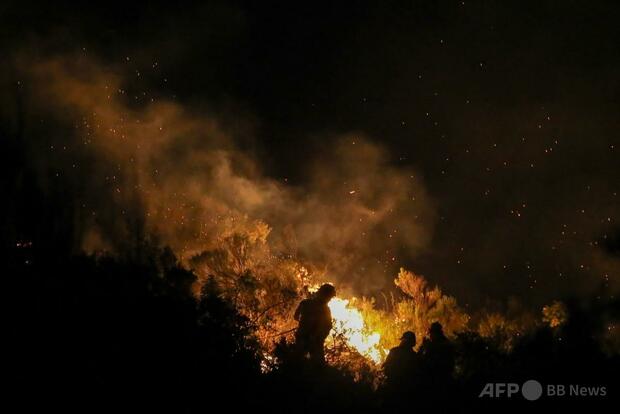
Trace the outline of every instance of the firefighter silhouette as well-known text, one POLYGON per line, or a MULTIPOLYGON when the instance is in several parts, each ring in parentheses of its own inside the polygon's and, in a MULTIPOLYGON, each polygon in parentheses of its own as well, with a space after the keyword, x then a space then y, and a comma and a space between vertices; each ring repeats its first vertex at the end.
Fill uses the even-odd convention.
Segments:
POLYGON ((442 325, 438 322, 434 322, 430 327, 429 332, 429 338, 425 340, 420 349, 421 354, 424 362, 424 367, 428 376, 428 380, 442 386, 447 382, 450 381, 454 367, 455 358, 453 346, 444 334, 442 325))
POLYGON ((410 381, 415 370, 416 360, 417 354, 413 349, 416 344, 416 337, 414 333, 410 331, 405 331, 400 340, 400 344, 390 350, 385 362, 383 365, 388 384, 402 384, 403 382, 410 381))
POLYGON ((445 395, 452 395, 455 391, 455 383, 452 376, 454 368, 455 358, 455 352, 452 344, 445 335, 441 324, 434 321, 429 330, 429 337, 425 340, 420 348, 422 375, 424 380, 420 391, 424 398, 426 404, 432 406, 441 402, 445 395))
POLYGON ((335 296, 336 292, 335 288, 330 284, 323 284, 312 297, 304 300, 300 303, 295 312, 294 318, 299 322, 295 337, 296 348, 302 357, 309 356, 312 361, 321 364, 325 363, 324 354, 324 342, 332 328, 332 321, 331 312, 327 304, 335 296))
POLYGON ((405 331, 400 339, 400 344, 390 350, 383 367, 386 378, 382 391, 383 395, 385 408, 391 412, 396 412, 398 408, 406 402, 411 400, 411 396, 419 378, 417 353, 413 349, 416 344, 416 337, 414 333, 410 331, 405 331))

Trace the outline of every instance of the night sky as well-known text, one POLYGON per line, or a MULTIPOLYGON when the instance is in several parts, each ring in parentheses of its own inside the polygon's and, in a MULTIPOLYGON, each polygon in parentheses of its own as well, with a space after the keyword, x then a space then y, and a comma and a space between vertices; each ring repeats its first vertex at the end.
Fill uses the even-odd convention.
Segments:
MULTIPOLYGON (((515 298, 528 305, 538 305, 567 296, 600 292, 609 296, 618 288, 618 242, 620 202, 620 5, 613 1, 546 1, 522 2, 466 1, 352 2, 227 2, 179 5, 172 2, 108 2, 103 6, 45 3, 35 7, 12 1, 0 6, 0 46, 3 56, 3 120, 12 117, 15 90, 23 94, 25 118, 49 120, 57 115, 40 116, 42 106, 56 104, 32 92, 37 86, 23 75, 23 61, 30 67, 60 56, 83 56, 122 76, 128 107, 138 110, 151 98, 175 102, 194 118, 206 114, 234 136, 236 150, 253 159, 260 172, 262 189, 267 180, 303 193, 317 187, 308 171, 308 159, 329 159, 334 149, 360 138, 384 154, 373 175, 390 168, 383 180, 414 174, 428 209, 423 227, 428 238, 413 250, 411 242, 390 244, 387 254, 372 259, 391 262, 378 289, 388 286, 399 266, 411 268, 465 303, 478 304, 515 298)), ((339 161, 329 162, 321 173, 337 181, 339 161)), ((364 248, 364 252, 383 255, 383 240, 368 241, 382 249, 364 248)), ((338 188, 329 183, 315 191, 324 198, 328 189, 338 188)), ((343 182, 343 198, 351 191, 364 192, 343 182)), ((363 285, 364 271, 360 270, 355 282, 363 285)), ((398 229, 402 214, 388 225, 398 229)), ((76 73, 88 81, 88 72, 76 73)), ((308 208, 299 215, 312 216, 308 208)))

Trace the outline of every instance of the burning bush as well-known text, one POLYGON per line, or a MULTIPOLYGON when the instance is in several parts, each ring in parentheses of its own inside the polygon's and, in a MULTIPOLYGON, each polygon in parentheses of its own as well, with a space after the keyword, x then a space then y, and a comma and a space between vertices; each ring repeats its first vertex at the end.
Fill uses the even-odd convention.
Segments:
MULTIPOLYGON (((220 286, 222 296, 231 301, 254 326, 254 332, 263 352, 266 367, 273 363, 273 354, 275 343, 280 340, 291 341, 296 324, 292 316, 294 309, 300 301, 311 294, 325 279, 325 273, 287 255, 278 255, 272 251, 267 239, 271 228, 261 221, 250 222, 243 230, 222 236, 218 246, 195 255, 188 261, 199 275, 196 292, 206 280, 212 280, 220 286)), ((402 268, 394 283, 401 292, 398 300, 393 294, 382 309, 377 307, 374 299, 350 297, 335 297, 328 303, 334 320, 334 327, 326 343, 326 357, 331 364, 354 371, 361 377, 367 376, 376 378, 376 372, 390 348, 398 344, 400 335, 406 330, 415 331, 422 339, 426 334, 431 323, 438 321, 443 325, 446 333, 450 336, 465 329, 470 317, 461 309, 454 298, 443 294, 439 287, 430 288, 424 278, 402 268)))

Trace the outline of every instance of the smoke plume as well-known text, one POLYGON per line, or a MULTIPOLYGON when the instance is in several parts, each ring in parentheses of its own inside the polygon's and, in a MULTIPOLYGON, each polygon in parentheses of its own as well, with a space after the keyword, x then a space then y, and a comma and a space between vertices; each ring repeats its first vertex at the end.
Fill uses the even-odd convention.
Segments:
POLYGON ((169 246, 184 260, 216 246, 220 239, 261 221, 271 227, 269 242, 275 254, 291 255, 324 269, 331 278, 343 281, 363 292, 383 287, 399 264, 399 255, 405 251, 409 257, 423 250, 430 240, 434 219, 432 203, 419 176, 413 170, 394 166, 387 151, 370 138, 356 133, 344 134, 332 141, 337 143, 312 156, 299 151, 298 160, 306 176, 301 184, 293 185, 266 175, 259 159, 241 146, 253 129, 251 119, 237 119, 237 128, 230 128, 213 113, 184 106, 174 101, 135 87, 132 83, 139 73, 127 74, 127 68, 108 66, 82 53, 45 59, 19 58, 18 66, 29 105, 41 120, 37 133, 45 138, 27 138, 41 183, 51 180, 72 182, 77 193, 76 224, 76 245, 87 251, 106 250, 119 253, 140 237, 152 237, 169 246), (62 134, 52 132, 51 124, 62 125, 62 134))

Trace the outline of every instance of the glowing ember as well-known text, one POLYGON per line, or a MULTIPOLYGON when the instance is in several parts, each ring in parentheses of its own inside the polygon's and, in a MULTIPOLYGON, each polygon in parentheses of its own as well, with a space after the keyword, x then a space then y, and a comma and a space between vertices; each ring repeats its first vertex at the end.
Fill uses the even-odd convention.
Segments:
POLYGON ((361 354, 377 363, 381 362, 382 359, 379 344, 381 337, 379 333, 375 332, 370 332, 366 326, 362 315, 359 310, 349 305, 349 300, 335 297, 328 303, 330 309, 335 323, 332 333, 341 332, 347 340, 348 345, 354 348, 361 354))

